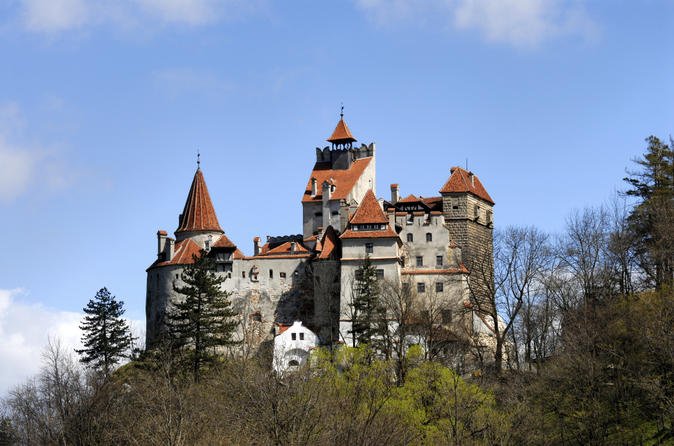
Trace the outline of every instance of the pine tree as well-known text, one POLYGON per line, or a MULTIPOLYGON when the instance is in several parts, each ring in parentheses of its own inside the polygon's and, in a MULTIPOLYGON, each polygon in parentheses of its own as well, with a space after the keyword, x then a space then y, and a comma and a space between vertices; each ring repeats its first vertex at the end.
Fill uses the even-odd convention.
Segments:
POLYGON ((657 289, 672 285, 674 278, 674 151, 672 145, 667 145, 654 136, 650 136, 646 139, 648 146, 643 158, 634 161, 642 168, 640 172, 631 172, 629 177, 623 179, 632 187, 626 193, 639 199, 631 213, 629 220, 637 242, 637 253, 642 260, 641 267, 652 279, 657 289))
POLYGON ((193 256, 193 263, 185 268, 180 277, 185 286, 174 286, 175 291, 185 298, 172 303, 172 307, 167 315, 167 321, 168 331, 174 348, 183 349, 188 352, 192 368, 194 381, 198 383, 202 366, 213 361, 218 355, 218 349, 236 344, 232 337, 238 324, 234 319, 236 313, 232 308, 229 299, 230 294, 222 290, 220 286, 226 280, 215 273, 215 264, 207 255, 206 251, 202 250, 199 256, 193 256))
POLYGON ((373 346, 376 341, 385 333, 382 333, 382 320, 385 319, 380 299, 380 295, 381 291, 376 268, 372 263, 370 257, 366 256, 361 267, 357 270, 352 303, 352 326, 351 333, 353 337, 354 347, 357 343, 373 346))
POLYGON ((123 301, 119 301, 104 287, 97 292, 94 298, 90 300, 83 310, 86 314, 79 328, 84 332, 82 339, 84 349, 75 351, 81 356, 80 362, 91 365, 94 369, 102 371, 105 377, 108 377, 112 369, 122 358, 127 357, 128 351, 133 340, 128 324, 122 317, 125 311, 123 307, 123 301))

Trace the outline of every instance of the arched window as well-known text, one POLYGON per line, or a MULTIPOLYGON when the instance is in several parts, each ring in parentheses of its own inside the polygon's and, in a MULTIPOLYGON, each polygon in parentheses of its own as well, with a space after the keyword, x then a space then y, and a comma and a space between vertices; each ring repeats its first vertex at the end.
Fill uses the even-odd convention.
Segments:
POLYGON ((426 242, 432 242, 432 233, 426 233, 426 242))

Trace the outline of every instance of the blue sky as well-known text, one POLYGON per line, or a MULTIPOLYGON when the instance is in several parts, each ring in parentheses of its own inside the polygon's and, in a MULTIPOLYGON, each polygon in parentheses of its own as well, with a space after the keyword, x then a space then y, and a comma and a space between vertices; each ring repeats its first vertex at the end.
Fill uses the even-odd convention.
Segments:
POLYGON ((435 195, 455 165, 465 165, 478 174, 497 204, 494 212, 497 226, 533 224, 549 232, 560 232, 570 210, 601 204, 622 187, 621 180, 632 159, 642 154, 648 134, 668 138, 674 122, 674 1, 491 0, 359 0, 338 2, 241 0, 9 0, 0 5, 0 230, 4 234, 0 259, 0 365, 0 391, 31 371, 48 334, 76 342, 78 312, 103 285, 126 302, 128 317, 143 327, 146 268, 155 258, 157 229, 174 230, 194 173, 197 149, 221 225, 243 251, 250 254, 253 236, 301 233, 300 197, 314 161, 316 146, 323 146, 338 119, 340 103, 344 102, 346 119, 358 142, 377 143, 377 195, 387 197, 389 183, 399 182, 402 194, 435 195))

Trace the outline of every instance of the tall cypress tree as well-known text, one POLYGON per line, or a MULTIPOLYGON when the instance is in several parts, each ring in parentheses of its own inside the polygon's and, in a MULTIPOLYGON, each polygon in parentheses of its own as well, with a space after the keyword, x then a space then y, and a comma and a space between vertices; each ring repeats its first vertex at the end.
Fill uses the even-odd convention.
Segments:
POLYGON ((123 301, 119 301, 104 287, 97 292, 94 298, 90 300, 83 310, 86 314, 79 328, 84 332, 82 339, 84 349, 75 351, 81 356, 80 361, 102 372, 107 378, 112 369, 122 358, 127 357, 133 339, 128 324, 122 317, 125 311, 123 307, 123 301))
POLYGON ((174 286, 175 291, 185 297, 181 300, 173 302, 167 317, 167 323, 169 335, 173 343, 173 347, 186 350, 189 356, 195 383, 199 381, 200 372, 203 365, 213 361, 218 355, 218 349, 236 344, 232 338, 238 322, 234 319, 236 312, 232 309, 229 294, 220 288, 225 279, 215 274, 215 262, 208 257, 206 251, 202 250, 199 256, 193 256, 193 263, 184 269, 180 277, 185 286, 174 286))
POLYGON ((674 277, 674 147, 666 144, 653 135, 646 139, 648 146, 642 159, 635 160, 642 170, 635 172, 630 172, 630 176, 624 179, 631 187, 626 193, 639 199, 628 218, 637 240, 637 253, 641 259, 641 267, 652 279, 657 289, 673 286, 674 277))

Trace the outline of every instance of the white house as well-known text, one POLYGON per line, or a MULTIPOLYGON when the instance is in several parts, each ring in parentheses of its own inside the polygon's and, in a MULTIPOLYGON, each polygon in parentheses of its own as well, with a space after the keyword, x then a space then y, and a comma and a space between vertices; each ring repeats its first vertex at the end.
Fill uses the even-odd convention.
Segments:
POLYGON ((319 340, 317 335, 303 325, 301 321, 296 321, 291 325, 279 325, 277 335, 274 340, 273 368, 279 374, 288 371, 296 370, 306 364, 311 350, 319 345, 319 340))

